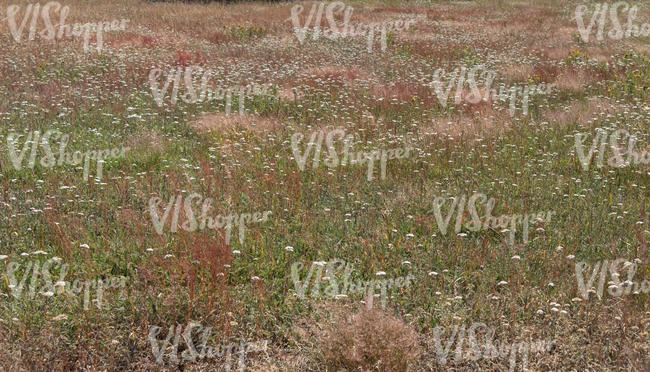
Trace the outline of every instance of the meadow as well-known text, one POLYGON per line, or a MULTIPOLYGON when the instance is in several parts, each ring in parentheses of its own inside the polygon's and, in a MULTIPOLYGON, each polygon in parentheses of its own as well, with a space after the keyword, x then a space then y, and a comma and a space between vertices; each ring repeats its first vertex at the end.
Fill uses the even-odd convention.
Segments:
POLYGON ((650 21, 650 3, 632 0, 602 10, 604 2, 548 0, 405 1, 297 2, 188 3, 135 0, 63 0, 46 8, 55 25, 65 16, 70 32, 48 24, 27 1, 0 0, 0 163, 0 371, 179 371, 463 371, 648 370, 650 366, 650 260, 648 246, 650 235, 650 36, 642 32, 650 21), (330 30, 350 20, 352 35, 337 36, 330 30), (610 8, 617 10, 624 34, 617 34, 610 8), (625 33, 630 12, 638 31, 625 33), (505 352, 489 350, 495 339, 505 352), (586 9, 578 23, 576 10, 586 9))

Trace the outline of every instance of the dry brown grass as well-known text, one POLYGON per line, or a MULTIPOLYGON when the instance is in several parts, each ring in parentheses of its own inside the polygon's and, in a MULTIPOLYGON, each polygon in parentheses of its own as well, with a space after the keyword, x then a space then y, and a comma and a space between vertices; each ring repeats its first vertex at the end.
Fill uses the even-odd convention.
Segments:
POLYGON ((525 82, 528 77, 534 75, 534 66, 527 64, 514 64, 504 66, 499 72, 499 76, 502 76, 507 83, 520 82, 525 82))
POLYGON ((575 102, 571 104, 565 109, 558 108, 554 110, 547 110, 543 111, 543 117, 555 125, 564 125, 573 123, 577 123, 585 126, 589 121, 593 121, 595 117, 601 117, 601 113, 608 114, 614 114, 623 110, 612 101, 607 99, 591 98, 586 103, 580 102, 575 102))
POLYGON ((258 132, 263 132, 274 131, 282 128, 282 124, 279 120, 272 118, 264 118, 256 115, 248 114, 241 115, 237 113, 228 115, 224 113, 220 113, 208 114, 190 123, 191 127, 199 131, 216 131, 223 132, 241 129, 245 129, 258 132))
POLYGON ((324 364, 335 369, 345 368, 351 370, 368 371, 372 370, 393 371, 408 371, 420 354, 417 332, 402 320, 379 310, 362 311, 353 315, 336 319, 321 339, 321 347, 323 355, 324 364))

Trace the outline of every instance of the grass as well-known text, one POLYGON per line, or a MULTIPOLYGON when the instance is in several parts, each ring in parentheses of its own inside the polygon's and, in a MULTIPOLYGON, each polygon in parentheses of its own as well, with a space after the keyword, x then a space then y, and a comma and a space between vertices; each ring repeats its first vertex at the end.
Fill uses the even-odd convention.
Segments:
MULTIPOLYGON (((297 40, 288 19, 293 3, 196 4, 101 0, 92 2, 70 1, 70 23, 130 18, 126 31, 104 34, 104 52, 83 53, 82 40, 14 42, 6 22, 0 24, 0 80, 0 254, 9 256, 0 262, 0 370, 204 370, 225 367, 225 359, 157 365, 147 336, 152 326, 186 325, 192 320, 213 328, 210 345, 238 339, 269 340, 269 350, 246 356, 246 368, 253 371, 403 370, 504 370, 510 362, 503 358, 438 362, 433 341, 434 328, 481 322, 496 329, 495 338, 509 342, 555 340, 552 351, 530 355, 530 370, 645 370, 650 364, 650 310, 647 293, 580 301, 574 263, 640 259, 634 281, 648 280, 649 165, 582 169, 574 147, 576 133, 589 133, 588 145, 599 128, 624 129, 638 137, 637 151, 648 150, 650 64, 646 37, 583 43, 571 15, 580 1, 383 3, 353 2, 352 22, 375 22, 415 14, 427 15, 409 30, 391 34, 387 51, 381 52, 377 42, 369 54, 364 38, 297 40), (224 114, 226 99, 200 103, 155 104, 148 81, 149 70, 197 64, 216 73, 211 84, 222 86, 273 83, 273 94, 245 97, 245 115, 210 127, 194 125, 205 114, 224 114), (354 264, 354 279, 370 280, 381 270, 390 278, 414 274, 416 282, 390 297, 385 311, 364 312, 363 297, 299 299, 289 269, 294 262, 328 261, 335 257, 354 264), (493 87, 527 84, 529 76, 509 72, 514 65, 531 66, 533 80, 557 85, 550 95, 532 99, 528 115, 508 115, 508 102, 440 104, 429 84, 436 69, 450 70, 483 62, 498 74, 493 87), (327 167, 323 164, 300 171, 290 145, 292 134, 341 127, 355 136, 355 149, 415 147, 416 156, 388 162, 386 180, 367 181, 365 166, 327 167), (554 211, 552 219, 531 229, 529 242, 506 243, 507 234, 492 229, 441 234, 431 211, 435 197, 470 196, 477 191, 495 199, 494 215, 554 211), (69 152, 130 146, 125 158, 105 160, 103 180, 83 182, 81 168, 68 165, 14 169, 8 155, 7 135, 21 132, 20 148, 28 132, 55 129, 70 135, 69 152), (101 308, 83 309, 83 298, 71 294, 14 298, 4 277, 10 262, 46 261, 54 256, 71 266, 66 281, 127 276, 126 287, 106 290, 101 308), (273 211, 267 223, 249 223, 242 243, 235 233, 227 246, 224 229, 155 233, 148 200, 195 193, 214 199, 212 215, 273 211)), ((638 18, 648 22, 648 7, 641 1, 638 18)), ((238 112, 239 98, 233 93, 232 112, 238 112)))

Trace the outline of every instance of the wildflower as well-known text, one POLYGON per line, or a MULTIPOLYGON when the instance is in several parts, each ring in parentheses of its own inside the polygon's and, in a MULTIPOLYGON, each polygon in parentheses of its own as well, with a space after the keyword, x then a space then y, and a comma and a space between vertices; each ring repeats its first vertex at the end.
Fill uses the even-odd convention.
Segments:
POLYGON ((289 252, 293 252, 294 250, 295 249, 291 246, 286 246, 285 249, 285 251, 289 252))

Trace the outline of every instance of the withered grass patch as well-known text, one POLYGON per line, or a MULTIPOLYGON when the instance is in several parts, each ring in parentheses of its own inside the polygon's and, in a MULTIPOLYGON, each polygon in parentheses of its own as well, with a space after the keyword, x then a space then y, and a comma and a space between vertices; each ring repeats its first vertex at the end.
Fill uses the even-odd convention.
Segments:
POLYGON ((263 117, 251 114, 238 114, 240 113, 229 114, 218 112, 220 113, 207 114, 196 120, 190 123, 190 126, 198 131, 207 132, 215 131, 220 132, 227 132, 236 130, 245 129, 255 132, 271 132, 279 130, 283 128, 283 124, 280 120, 268 117, 263 117))

